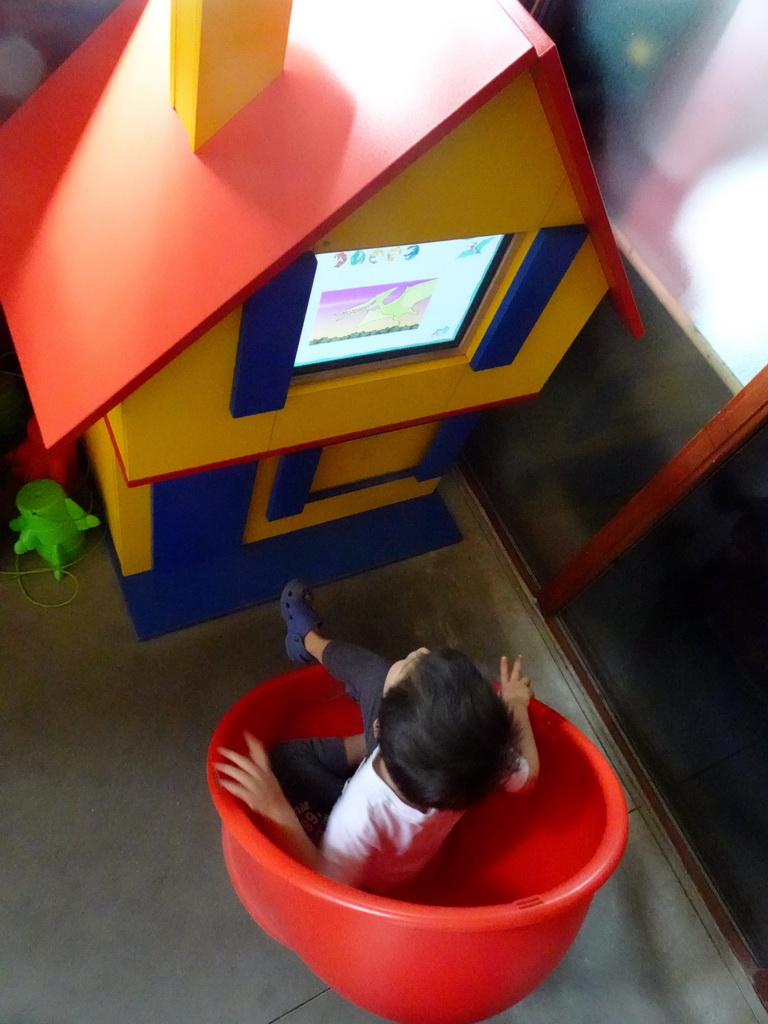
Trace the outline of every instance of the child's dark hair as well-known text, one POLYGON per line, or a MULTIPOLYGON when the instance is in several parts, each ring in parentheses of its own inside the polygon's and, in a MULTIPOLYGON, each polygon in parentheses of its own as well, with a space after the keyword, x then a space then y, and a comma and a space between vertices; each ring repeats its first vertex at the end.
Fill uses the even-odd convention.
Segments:
POLYGON ((484 797, 517 767, 519 737, 504 703, 495 691, 487 674, 465 654, 446 647, 423 654, 413 662, 406 675, 383 695, 379 712, 379 742, 381 753, 391 778, 404 798, 419 807, 458 810, 465 809, 484 797))

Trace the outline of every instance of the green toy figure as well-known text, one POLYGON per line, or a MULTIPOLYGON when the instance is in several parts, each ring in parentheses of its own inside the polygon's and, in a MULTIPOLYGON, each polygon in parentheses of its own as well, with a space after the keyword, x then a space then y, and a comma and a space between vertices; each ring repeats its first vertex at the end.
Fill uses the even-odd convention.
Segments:
POLYGON ((83 532, 100 524, 100 518, 86 513, 74 500, 67 497, 61 485, 50 479, 34 480, 22 487, 16 496, 16 504, 21 514, 9 523, 11 529, 21 534, 13 548, 17 555, 34 549, 53 566, 54 575, 57 580, 62 578, 62 567, 74 561, 81 551, 84 543, 83 532))

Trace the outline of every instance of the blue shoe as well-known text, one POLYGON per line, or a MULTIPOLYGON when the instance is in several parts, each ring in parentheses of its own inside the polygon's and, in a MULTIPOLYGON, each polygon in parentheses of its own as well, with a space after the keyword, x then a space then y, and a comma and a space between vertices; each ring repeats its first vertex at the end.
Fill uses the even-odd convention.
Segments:
POLYGON ((316 663, 316 659, 307 651, 303 641, 307 633, 322 626, 321 620, 312 602, 312 591, 308 584, 299 579, 292 579, 283 589, 280 600, 281 614, 287 630, 285 645, 286 652, 291 660, 304 664, 316 663))

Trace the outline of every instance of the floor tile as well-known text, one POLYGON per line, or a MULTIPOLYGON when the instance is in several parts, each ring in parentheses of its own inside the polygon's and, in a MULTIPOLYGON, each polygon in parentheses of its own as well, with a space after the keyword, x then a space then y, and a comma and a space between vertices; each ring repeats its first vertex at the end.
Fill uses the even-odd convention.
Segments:
POLYGON ((499 541, 465 483, 456 473, 446 480, 444 493, 452 512, 465 535, 465 542, 473 550, 475 559, 483 568, 483 576, 488 582, 484 601, 486 610, 490 607, 497 643, 503 645, 523 631, 524 642, 520 649, 525 659, 525 670, 532 678, 536 695, 567 718, 603 751, 621 779, 630 810, 637 806, 640 798, 628 768, 596 710, 585 694, 573 670, 556 644, 537 606, 513 569, 499 541))
MULTIPOLYGON (((27 601, 15 585, 0 586, 0 760, 4 767, 0 798, 0 1019, 5 1024, 151 1024, 265 1024, 269 1022, 354 1024, 374 1019, 335 995, 290 952, 262 933, 242 908, 229 883, 220 850, 218 822, 205 786, 204 761, 209 738, 224 711, 252 686, 290 667, 283 648, 283 630, 275 602, 143 643, 135 641, 105 544, 100 544, 77 568, 79 594, 67 607, 43 609, 27 601)), ((501 1020, 523 1024, 555 1021, 636 1024, 755 1024, 747 1006, 666 860, 634 811, 632 840, 619 872, 599 895, 571 953, 545 985, 501 1020)), ((328 631, 396 657, 422 644, 451 643, 494 667, 501 652, 523 652, 539 695, 595 739, 606 743, 550 635, 464 490, 449 483, 444 493, 466 536, 461 544, 318 589, 328 631)), ((28 580, 34 597, 60 601, 66 586, 28 580)), ((10 547, 0 542, 0 567, 7 567, 10 547)))
POLYGON ((679 884, 665 856, 638 810, 630 815, 630 838, 625 856, 613 877, 596 895, 584 925, 567 956, 546 982, 522 1003, 494 1020, 518 1024, 546 1024, 567 1018, 572 1024, 709 1024, 751 1024, 768 1019, 755 1014, 717 952, 699 918, 679 884))
MULTIPOLYGON (((616 873, 596 895, 585 922, 570 951, 549 978, 524 1001, 491 1019, 496 1024, 548 1024, 566 1020, 573 1024, 701 1024, 753 1024, 766 1019, 754 1014, 716 951, 639 811, 632 814, 628 850, 616 873)), ((381 1019, 355 1007, 330 990, 306 1003, 285 1017, 285 1024, 367 1024, 381 1019)))
POLYGON ((763 746, 751 746, 671 789, 668 797, 676 814, 685 822, 695 848, 701 851, 719 885, 722 897, 731 908, 749 940, 755 942, 755 952, 763 961, 768 960, 765 923, 768 918, 768 878, 765 867, 768 838, 768 767, 763 746))

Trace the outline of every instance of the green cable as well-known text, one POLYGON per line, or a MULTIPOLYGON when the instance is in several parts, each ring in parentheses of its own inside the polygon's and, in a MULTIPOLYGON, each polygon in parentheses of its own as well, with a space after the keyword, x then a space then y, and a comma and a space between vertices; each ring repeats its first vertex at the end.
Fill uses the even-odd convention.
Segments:
POLYGON ((55 603, 48 603, 39 601, 32 597, 24 585, 23 578, 26 575, 34 575, 47 570, 30 570, 22 573, 18 568, 18 563, 19 555, 16 555, 17 567, 17 574, 16 578, 21 592, 30 603, 37 607, 44 608, 59 608, 67 606, 73 602, 79 592, 79 583, 75 575, 61 566, 59 570, 63 575, 68 577, 74 582, 75 588, 72 594, 66 600, 55 603))
POLYGON ((96 541, 83 551, 79 557, 71 562, 59 567, 59 571, 73 581, 75 585, 74 592, 64 601, 52 603, 41 602, 32 597, 24 585, 23 578, 29 576, 48 574, 53 574, 54 570, 52 566, 21 570, 19 566, 20 555, 16 554, 16 567, 14 571, 6 570, 0 570, 0 577, 11 577, 15 579, 20 589, 27 600, 36 607, 47 608, 57 608, 64 607, 72 603, 79 593, 79 583, 76 576, 68 570, 79 563, 106 538, 106 529, 104 529, 96 541))

